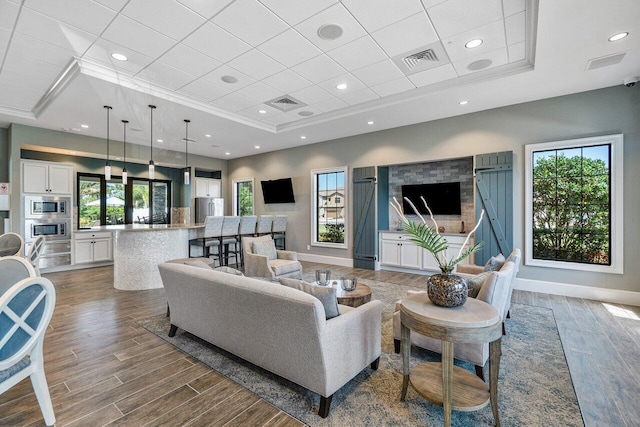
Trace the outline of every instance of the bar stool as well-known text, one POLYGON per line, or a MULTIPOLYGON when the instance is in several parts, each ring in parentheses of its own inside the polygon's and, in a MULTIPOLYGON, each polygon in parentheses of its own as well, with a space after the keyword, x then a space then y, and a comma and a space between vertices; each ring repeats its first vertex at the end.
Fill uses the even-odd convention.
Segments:
MULTIPOLYGON (((241 243, 243 237, 253 237, 256 232, 257 216, 249 215, 251 216, 242 216, 240 222, 239 232, 240 240, 240 248, 243 248, 241 243)), ((244 254, 242 250, 240 250, 240 261, 242 266, 244 266, 244 254)))
POLYGON ((208 216, 205 219, 203 237, 189 240, 189 256, 191 259, 191 246, 199 246, 203 248, 203 256, 208 258, 211 254, 211 248, 217 248, 217 253, 216 253, 220 267, 222 264, 222 252, 220 248, 224 216, 208 216))
POLYGON ((286 250, 286 239, 285 235, 286 233, 287 219, 287 215, 276 215, 273 220, 272 231, 272 237, 274 241, 275 245, 277 249, 286 250), (279 243, 281 240, 281 246, 279 243))
POLYGON ((271 235, 272 229, 273 215, 260 215, 257 221, 256 234, 257 236, 266 235, 271 235))
POLYGON ((235 258, 235 264, 238 265, 240 261, 239 236, 240 217, 236 216, 225 216, 223 222, 221 234, 221 242, 224 248, 224 265, 229 265, 228 258, 231 253, 235 258))

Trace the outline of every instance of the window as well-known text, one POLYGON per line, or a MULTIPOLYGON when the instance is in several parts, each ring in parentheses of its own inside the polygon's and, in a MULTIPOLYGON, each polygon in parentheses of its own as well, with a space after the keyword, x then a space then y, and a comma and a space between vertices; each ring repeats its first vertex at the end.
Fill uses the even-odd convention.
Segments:
POLYGON ((622 135, 606 136, 526 145, 526 264, 528 265, 581 270, 585 271, 623 273, 622 236, 623 207, 622 194, 622 151, 623 139, 622 135))
POLYGON ((242 179, 233 180, 233 189, 234 193, 233 198, 233 211, 236 216, 253 215, 254 211, 254 182, 253 178, 244 178, 242 179))
POLYGON ((148 223, 165 224, 169 222, 170 200, 170 181, 160 180, 150 181, 146 179, 130 178, 127 185, 122 184, 119 177, 112 177, 111 181, 106 181, 103 175, 94 174, 78 173, 77 197, 78 203, 78 227, 83 228, 102 225, 109 225, 137 223, 148 223))
POLYGON ((344 201, 346 197, 347 167, 329 169, 312 170, 313 195, 312 204, 312 245, 344 248, 348 246, 346 241, 347 229, 347 210, 344 201))

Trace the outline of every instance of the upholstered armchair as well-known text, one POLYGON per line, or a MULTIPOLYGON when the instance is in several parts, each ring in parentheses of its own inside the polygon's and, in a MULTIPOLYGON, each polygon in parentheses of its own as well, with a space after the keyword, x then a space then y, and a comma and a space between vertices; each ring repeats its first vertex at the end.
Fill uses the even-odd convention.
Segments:
POLYGON ((251 238, 246 237, 242 239, 242 247, 244 259, 244 275, 252 277, 260 277, 269 278, 273 280, 284 277, 302 279, 302 267, 297 258, 297 253, 292 251, 276 250, 274 242, 270 235, 251 238))
MULTIPOLYGON (((512 261, 507 261, 500 271, 494 271, 489 274, 483 283, 476 298, 490 304, 496 308, 499 313, 504 314, 511 283, 514 275, 515 265, 512 261)), ((489 343, 456 343, 454 346, 454 358, 471 363, 475 366, 476 374, 484 381, 483 368, 487 361, 489 356, 489 343)), ((441 352, 442 341, 428 337, 415 332, 411 332, 411 344, 437 353, 441 352)), ((397 303, 395 312, 393 316, 394 340, 394 349, 396 353, 400 353, 400 343, 401 325, 400 318, 399 303, 397 303)))

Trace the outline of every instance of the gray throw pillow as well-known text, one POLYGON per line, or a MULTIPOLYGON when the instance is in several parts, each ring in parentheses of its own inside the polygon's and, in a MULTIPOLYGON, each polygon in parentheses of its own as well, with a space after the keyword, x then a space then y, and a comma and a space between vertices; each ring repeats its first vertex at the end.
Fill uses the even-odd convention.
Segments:
POLYGON ((324 307, 326 319, 330 319, 339 315, 337 300, 336 289, 330 286, 320 286, 308 283, 301 280, 288 278, 280 278, 279 281, 282 285, 303 291, 317 298, 321 302, 324 307))
POLYGON ((245 275, 239 270, 226 266, 219 266, 221 267, 217 267, 213 268, 213 270, 229 274, 241 276, 245 275))
POLYGON ((484 271, 499 271, 505 262, 505 258, 501 253, 496 256, 490 258, 487 262, 484 267, 484 271))
POLYGON ((485 280, 490 273, 491 275, 491 271, 486 271, 467 279, 468 291, 468 297, 476 298, 485 280))
POLYGON ((277 254, 274 241, 269 239, 269 241, 259 242, 252 242, 252 253, 259 255, 267 256, 268 260, 273 260, 277 259, 277 254))

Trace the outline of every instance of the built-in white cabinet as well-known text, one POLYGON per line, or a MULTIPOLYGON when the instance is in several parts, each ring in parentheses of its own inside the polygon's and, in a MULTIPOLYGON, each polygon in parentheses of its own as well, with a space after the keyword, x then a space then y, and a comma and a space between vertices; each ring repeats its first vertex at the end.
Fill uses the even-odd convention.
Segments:
POLYGON ((73 188, 73 167, 69 165, 45 162, 22 162, 22 193, 29 193, 63 195, 67 194, 71 196, 73 188))
POLYGON ((411 242, 408 235, 396 233, 382 233, 380 245, 381 251, 381 264, 386 265, 415 269, 422 269, 422 249, 414 243, 411 242))
POLYGON ((217 179, 201 178, 196 178, 192 181, 194 181, 195 193, 194 197, 221 197, 221 181, 217 179))
POLYGON ((74 234, 74 260, 75 264, 98 262, 109 261, 113 261, 112 238, 112 232, 83 232, 74 234))
MULTIPOLYGON (((402 233, 380 232, 380 265, 384 266, 404 268, 416 270, 423 270, 438 271, 439 267, 431 253, 423 249, 410 241, 410 236, 402 233)), ((446 254, 448 259, 457 255, 464 242, 466 235, 446 235, 444 236, 449 245, 446 254)), ((471 261, 467 257, 461 264, 467 264, 471 261)), ((466 247, 473 243, 473 239, 470 239, 466 247)))

